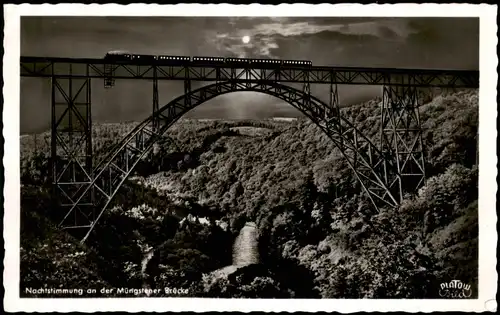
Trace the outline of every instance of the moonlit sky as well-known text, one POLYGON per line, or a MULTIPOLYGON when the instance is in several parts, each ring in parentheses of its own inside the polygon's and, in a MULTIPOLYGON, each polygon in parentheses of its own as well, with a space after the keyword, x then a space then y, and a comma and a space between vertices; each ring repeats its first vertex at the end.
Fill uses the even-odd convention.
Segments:
MULTIPOLYGON (((479 70, 479 18, 406 18, 278 17, 53 17, 21 17, 21 55, 36 56, 101 58, 108 50, 124 50, 140 54, 151 54, 293 59, 311 60, 314 65, 373 67, 428 68, 479 70), (244 44, 241 38, 246 35, 250 37, 249 43, 244 44)), ((95 122, 114 122, 146 119, 152 107, 152 83, 147 81, 125 80, 117 81, 115 88, 104 90, 102 80, 92 80, 92 113, 95 122)), ((276 116, 300 116, 299 111, 277 99, 263 94, 238 92, 218 97, 188 113, 187 117, 198 118, 255 119, 276 116)), ((21 78, 21 133, 47 130, 50 125, 50 82, 44 79, 21 78)), ((354 86, 339 86, 339 100, 345 105, 363 101, 379 94, 380 87, 354 86)), ((160 107, 184 91, 178 82, 159 81, 160 107)), ((313 86, 312 93, 322 99, 327 100, 327 86, 313 86)))

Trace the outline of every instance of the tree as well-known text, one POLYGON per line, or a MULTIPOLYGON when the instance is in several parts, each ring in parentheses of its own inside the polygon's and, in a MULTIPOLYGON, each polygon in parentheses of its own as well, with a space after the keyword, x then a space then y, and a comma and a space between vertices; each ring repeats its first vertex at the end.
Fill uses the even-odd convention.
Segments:
POLYGON ((302 184, 299 189, 300 197, 300 205, 304 212, 311 212, 314 208, 318 195, 318 190, 314 182, 314 178, 312 170, 308 170, 304 180, 302 184))

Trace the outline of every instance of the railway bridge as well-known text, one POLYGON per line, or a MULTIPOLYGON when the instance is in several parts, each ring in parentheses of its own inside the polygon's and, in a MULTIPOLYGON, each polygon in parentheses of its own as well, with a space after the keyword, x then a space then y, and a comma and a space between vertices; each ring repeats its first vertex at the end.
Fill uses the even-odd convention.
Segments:
POLYGON ((382 207, 398 207, 405 192, 415 191, 423 184, 425 177, 425 162, 418 108, 418 89, 435 87, 457 89, 479 87, 479 71, 333 67, 317 66, 302 63, 270 62, 237 63, 237 58, 225 63, 221 57, 208 57, 196 63, 189 56, 171 60, 125 60, 37 57, 21 56, 21 76, 51 79, 51 122, 51 177, 54 199, 63 212, 60 228, 82 229, 85 241, 119 189, 138 163, 146 157, 156 142, 160 141, 169 127, 190 110, 211 99, 223 94, 241 91, 250 91, 268 94, 285 101, 299 110, 321 128, 340 150, 376 210, 382 207), (115 80, 148 80, 152 82, 152 95, 153 103, 151 116, 142 122, 108 151, 104 158, 93 165, 91 103, 91 80, 103 80, 105 88, 112 88, 115 80), (340 114, 337 86, 346 85, 383 85, 380 136, 376 145, 346 117, 340 114), (184 93, 163 106, 158 105, 158 84, 159 80, 176 80, 184 83, 184 93), (313 84, 321 84, 329 86, 329 102, 324 102, 310 93, 313 84), (192 88, 192 83, 197 81, 210 83, 199 88, 192 88))

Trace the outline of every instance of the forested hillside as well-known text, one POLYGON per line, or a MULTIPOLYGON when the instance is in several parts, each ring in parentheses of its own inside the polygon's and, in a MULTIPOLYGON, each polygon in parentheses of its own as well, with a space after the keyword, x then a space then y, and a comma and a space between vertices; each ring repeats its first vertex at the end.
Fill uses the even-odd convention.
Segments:
MULTIPOLYGON (((439 283, 457 279, 477 289, 478 205, 477 135, 478 125, 478 92, 472 91, 437 97, 421 107, 427 178, 425 186, 414 196, 408 196, 400 209, 384 209, 376 214, 337 148, 313 123, 304 119, 293 121, 208 121, 182 120, 166 133, 173 143, 167 140, 124 186, 86 244, 80 246, 77 239, 54 227, 60 214, 49 207, 46 157, 49 151, 46 143, 40 135, 34 152, 33 136, 22 136, 21 288, 42 286, 109 287, 189 288, 189 296, 249 297, 360 298, 438 298, 439 283), (216 276, 211 272, 231 264, 232 243, 247 221, 256 222, 259 237, 260 263, 241 268, 226 276, 216 276), (152 258, 143 264, 145 255, 152 250, 152 258)), ((371 138, 376 139, 380 124, 378 100, 343 109, 343 113, 371 138)), ((131 128, 133 124, 98 126, 94 133, 97 153, 101 151, 131 128)))

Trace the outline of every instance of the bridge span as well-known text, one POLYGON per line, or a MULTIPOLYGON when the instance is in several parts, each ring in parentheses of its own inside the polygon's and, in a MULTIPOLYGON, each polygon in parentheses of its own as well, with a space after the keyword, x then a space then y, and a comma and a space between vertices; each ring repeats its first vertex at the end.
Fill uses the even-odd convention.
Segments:
POLYGON ((377 212, 382 207, 398 207, 405 192, 415 192, 425 181, 425 159, 418 107, 418 89, 435 87, 457 89, 479 87, 479 71, 332 67, 308 65, 272 64, 252 64, 242 65, 214 63, 195 64, 160 61, 124 61, 116 62, 104 59, 41 57, 22 56, 20 60, 21 76, 51 79, 52 128, 51 133, 51 177, 55 205, 63 211, 60 227, 82 229, 85 241, 121 186, 134 169, 151 151, 155 143, 162 140, 167 129, 191 109, 219 95, 241 91, 250 91, 272 95, 289 103, 314 122, 338 147, 377 212), (117 79, 152 80, 152 114, 115 145, 97 165, 93 165, 91 103, 91 80, 103 80, 105 88, 112 88, 117 79), (339 84, 383 86, 379 140, 370 139, 346 117, 341 116, 337 88, 339 84), (158 80, 175 80, 184 82, 184 93, 161 108, 158 103, 158 80), (310 93, 313 84, 329 84, 329 101, 325 103, 310 93), (213 82, 212 84, 195 89, 191 87, 193 81, 213 82), (300 84, 300 88, 290 86, 286 83, 300 84))
POLYGON ((302 83, 306 81, 312 84, 340 84, 363 85, 396 85, 426 87, 463 88, 478 87, 479 79, 479 71, 459 70, 414 69, 349 67, 282 65, 278 66, 261 64, 248 66, 227 64, 202 64, 149 62, 149 63, 129 61, 114 62, 103 59, 77 58, 37 57, 22 56, 21 61, 21 76, 42 77, 62 77, 85 78, 118 79, 175 80, 208 81, 220 81, 237 80, 241 82, 261 82, 302 83))

